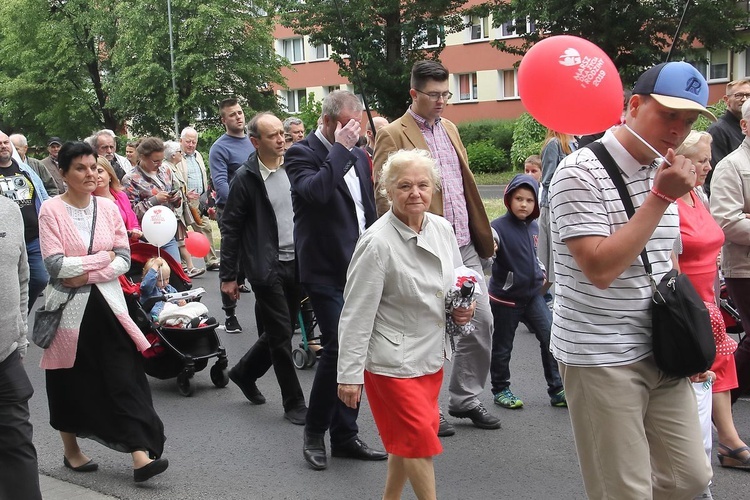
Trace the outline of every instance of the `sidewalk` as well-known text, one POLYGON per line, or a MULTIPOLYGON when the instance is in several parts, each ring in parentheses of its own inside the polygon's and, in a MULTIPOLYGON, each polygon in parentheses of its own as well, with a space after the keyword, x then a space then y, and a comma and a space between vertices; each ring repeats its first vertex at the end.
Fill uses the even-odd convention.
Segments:
POLYGON ((116 500, 115 497, 102 494, 89 489, 48 476, 40 474, 39 477, 41 492, 44 500, 116 500))

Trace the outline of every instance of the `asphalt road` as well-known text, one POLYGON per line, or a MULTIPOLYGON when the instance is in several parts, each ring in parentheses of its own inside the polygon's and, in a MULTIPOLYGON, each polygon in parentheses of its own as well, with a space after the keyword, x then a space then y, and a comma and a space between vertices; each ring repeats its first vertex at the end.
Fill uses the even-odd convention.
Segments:
MULTIPOLYGON (((302 428, 283 420, 279 390, 272 371, 257 383, 269 402, 262 406, 251 405, 233 383, 221 390, 212 386, 207 368, 195 375, 196 390, 192 398, 179 395, 174 380, 150 379, 155 406, 165 424, 167 439, 165 455, 170 461, 169 471, 142 485, 133 484, 130 457, 88 440, 81 440, 83 450, 101 464, 98 472, 87 474, 74 473, 63 467, 60 437, 49 425, 43 372, 38 366, 41 350, 32 345, 25 364, 36 391, 30 404, 41 473, 119 498, 136 500, 175 499, 375 499, 381 496, 386 470, 385 462, 372 463, 331 458, 328 471, 311 471, 302 457, 302 428)), ((481 396, 487 408, 502 419, 502 430, 481 430, 449 417, 456 425, 457 435, 442 439, 444 452, 435 459, 438 495, 442 499, 584 499, 567 410, 549 406, 535 338, 521 327, 517 333, 512 361, 512 388, 526 403, 522 410, 506 410, 493 405, 489 390, 481 396)), ((228 351, 231 366, 257 338, 251 295, 243 294, 238 314, 245 331, 236 335, 218 332, 228 351)), ((716 499, 746 499, 750 490, 750 473, 720 469, 714 456, 715 480, 713 491, 716 499)), ((194 280, 209 291, 203 301, 218 318, 221 314, 217 273, 210 273, 194 280)), ((360 436, 371 446, 381 446, 366 399, 359 414, 360 436)), ((741 400, 735 407, 737 426, 745 440, 750 439, 750 400, 741 400)), ((303 388, 308 395, 315 368, 298 372, 303 388)), ((441 407, 446 408, 447 394, 445 387, 441 396, 441 407)), ((404 499, 415 498, 407 484, 404 499)), ((446 363, 446 378, 451 365, 446 363)))

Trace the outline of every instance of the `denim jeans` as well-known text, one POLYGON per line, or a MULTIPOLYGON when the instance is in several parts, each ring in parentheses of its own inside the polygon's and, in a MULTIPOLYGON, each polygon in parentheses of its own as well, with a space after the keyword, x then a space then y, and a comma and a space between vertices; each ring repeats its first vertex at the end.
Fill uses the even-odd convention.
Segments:
POLYGON ((321 338, 322 353, 319 359, 309 399, 305 431, 311 434, 322 435, 330 429, 331 447, 340 446, 358 435, 357 419, 359 410, 347 407, 337 396, 338 325, 344 302, 343 295, 343 287, 319 284, 302 284, 308 295, 316 317, 321 338))
POLYGON ((28 311, 30 312, 36 300, 44 290, 49 280, 49 276, 44 265, 41 253, 39 239, 37 238, 26 244, 27 255, 29 268, 28 301, 28 311))
POLYGON ((539 342, 542 364, 546 381, 548 385, 548 394, 552 396, 561 390, 563 386, 557 363, 550 352, 549 348, 551 329, 552 315, 542 295, 535 295, 524 307, 513 307, 504 305, 491 300, 490 303, 494 320, 494 326, 492 346, 492 356, 490 372, 493 394, 497 394, 510 386, 510 362, 516 328, 521 320, 528 326, 529 330, 535 334, 539 342))

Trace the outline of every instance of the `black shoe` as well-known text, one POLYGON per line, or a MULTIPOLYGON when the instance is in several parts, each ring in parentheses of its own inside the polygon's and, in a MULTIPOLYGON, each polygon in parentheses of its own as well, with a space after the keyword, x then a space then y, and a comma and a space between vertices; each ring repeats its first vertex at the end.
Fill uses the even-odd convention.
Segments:
POLYGON ((451 436, 455 434, 455 429, 453 425, 445 419, 444 415, 440 410, 439 417, 439 428, 437 434, 440 437, 446 437, 451 436))
POLYGON ((254 404, 261 405, 266 403, 266 399, 257 387, 256 382, 247 383, 243 382, 233 367, 228 373, 229 378, 240 388, 247 399, 254 404))
POLYGON ((328 466, 324 439, 324 435, 316 436, 318 435, 309 434, 306 430, 304 433, 303 456, 313 470, 324 470, 328 466))
POLYGON ((457 418, 470 418, 475 426, 482 429, 497 429, 501 428, 501 423, 499 419, 489 414, 489 413, 481 403, 470 410, 462 411, 457 411, 449 410, 450 415, 457 418))
POLYGON ((220 269, 220 264, 218 263, 211 263, 213 264, 209 264, 206 266, 206 270, 211 271, 219 271, 220 269))
POLYGON ((352 458, 362 460, 378 461, 387 459, 388 455, 387 453, 383 451, 370 449, 362 440, 357 437, 355 437, 346 443, 332 448, 331 454, 333 457, 344 458, 352 458))
POLYGON ((134 480, 136 483, 143 482, 163 472, 168 468, 169 464, 168 460, 164 458, 159 458, 140 468, 134 470, 134 480))
POLYGON ((227 316, 225 322, 225 331, 230 334, 240 333, 242 332, 242 328, 237 319, 235 315, 227 316))
POLYGON ((73 467, 65 456, 64 457, 63 462, 65 467, 70 469, 76 472, 92 472, 98 470, 98 464, 91 459, 88 462, 77 467, 73 467))
POLYGON ((284 418, 291 422, 292 424, 297 425, 305 425, 306 418, 307 412, 307 407, 303 405, 284 412, 284 418))

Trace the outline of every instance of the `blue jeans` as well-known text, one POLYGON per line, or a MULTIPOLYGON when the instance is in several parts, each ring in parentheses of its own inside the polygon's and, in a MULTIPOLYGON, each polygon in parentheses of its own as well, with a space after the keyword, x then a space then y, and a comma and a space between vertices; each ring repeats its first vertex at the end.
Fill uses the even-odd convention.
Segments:
POLYGON ((338 325, 344 302, 343 295, 343 287, 319 284, 302 284, 308 295, 317 320, 321 339, 322 353, 319 359, 309 399, 305 430, 310 434, 321 435, 330 429, 331 446, 334 448, 349 441, 358 435, 357 419, 359 410, 347 407, 337 396, 338 325))
POLYGON ((510 362, 515 334, 518 325, 521 319, 536 336, 540 345, 541 358, 545 376, 548 386, 548 394, 552 396, 562 390, 563 386, 557 363, 550 352, 549 346, 551 331, 552 315, 542 295, 536 295, 524 307, 510 307, 490 300, 491 309, 494 319, 494 326, 492 346, 492 356, 490 372, 493 394, 497 394, 510 386, 510 362))
POLYGON ((41 253, 39 239, 37 238, 26 244, 27 255, 29 268, 28 301, 28 311, 30 312, 36 300, 44 290, 49 280, 49 276, 44 265, 41 253))
POLYGON ((179 266, 181 259, 177 242, 175 238, 173 238, 161 247, 161 251, 165 252, 171 256, 176 262, 179 266))

